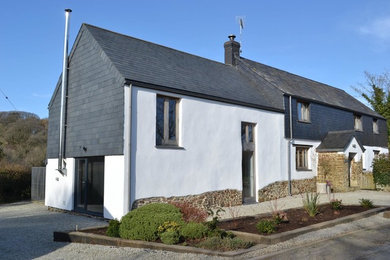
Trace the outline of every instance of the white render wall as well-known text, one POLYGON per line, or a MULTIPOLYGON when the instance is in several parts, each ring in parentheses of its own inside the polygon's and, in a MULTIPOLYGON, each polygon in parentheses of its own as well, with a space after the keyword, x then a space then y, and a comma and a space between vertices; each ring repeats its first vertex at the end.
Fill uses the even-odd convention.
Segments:
MULTIPOLYGON (((71 211, 74 210, 75 178, 75 158, 67 158, 66 161, 67 174, 63 175, 56 170, 58 167, 58 159, 48 159, 46 169, 45 205, 52 207, 71 211)), ((124 193, 124 184, 123 180, 125 175, 124 170, 124 155, 120 156, 105 156, 104 169, 104 208, 103 217, 111 219, 115 218, 119 219, 128 212, 125 211, 124 198, 129 195, 124 193)))
POLYGON ((48 159, 46 167, 46 174, 45 197, 45 205, 51 207, 58 208, 66 210, 74 210, 74 189, 75 185, 74 164, 75 160, 72 158, 66 158, 66 167, 67 169, 66 174, 62 174, 57 170, 58 166, 58 159, 48 159))
POLYGON ((125 194, 125 188, 124 181, 125 177, 124 166, 124 155, 118 156, 105 156, 104 161, 104 210, 103 214, 105 218, 113 219, 115 218, 119 220, 122 216, 126 214, 124 202, 125 196, 129 196, 129 194, 125 194))
POLYGON ((372 165, 374 158, 374 151, 379 151, 379 154, 386 154, 388 153, 388 149, 387 148, 372 146, 364 146, 365 150, 366 149, 363 155, 363 169, 366 171, 372 171, 372 165))
POLYGON ((354 153, 356 154, 353 159, 356 163, 357 162, 361 161, 363 153, 363 152, 360 146, 355 137, 354 136, 348 145, 344 152, 346 159, 348 158, 349 154, 350 153, 354 153))
POLYGON ((316 152, 316 148, 318 147, 321 142, 319 141, 312 141, 308 140, 294 139, 291 154, 291 164, 292 162, 291 171, 291 179, 297 179, 295 180, 304 179, 308 179, 313 178, 317 176, 318 162, 318 153, 316 152), (309 170, 300 171, 296 170, 296 146, 300 146, 298 145, 307 146, 312 146, 309 148, 308 155, 308 166, 309 170))
POLYGON ((132 95, 132 118, 131 163, 131 202, 137 199, 158 196, 180 196, 218 190, 231 189, 242 190, 242 167, 241 122, 248 122, 256 124, 255 132, 256 148, 255 154, 256 190, 270 183, 281 180, 287 180, 287 146, 284 137, 284 114, 237 106, 219 102, 167 93, 158 92, 133 86, 132 95), (180 98, 179 121, 179 146, 184 149, 159 149, 155 147, 156 117, 156 93, 180 98))

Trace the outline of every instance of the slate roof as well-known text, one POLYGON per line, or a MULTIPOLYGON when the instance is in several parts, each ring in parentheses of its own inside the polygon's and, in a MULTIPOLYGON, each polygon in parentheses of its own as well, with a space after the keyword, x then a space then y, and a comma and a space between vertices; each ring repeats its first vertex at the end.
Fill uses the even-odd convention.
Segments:
POLYGON ((347 147, 350 143, 353 138, 357 138, 356 139, 362 150, 363 151, 365 151, 365 148, 364 148, 356 135, 354 130, 346 130, 344 131, 332 131, 328 132, 328 133, 322 141, 320 145, 316 148, 317 152, 343 152, 347 147))
MULTIPOLYGON (((296 97, 313 101, 355 112, 372 116, 383 119, 383 117, 340 89, 253 61, 239 56, 239 65, 235 67, 180 51, 87 24, 83 24, 80 30, 89 32, 114 66, 124 79, 144 87, 159 88, 169 91, 242 105, 280 112, 284 112, 283 94, 291 95, 296 97)), ((60 85, 60 78, 55 92, 48 106, 50 106, 60 85)), ((73 47, 77 46, 76 42, 73 47)))
POLYGON ((343 90, 318 82, 272 67, 247 59, 241 57, 240 59, 255 71, 259 75, 282 91, 283 93, 297 97, 330 105, 352 111, 380 118, 384 118, 382 116, 375 112, 353 97, 351 96, 343 90))
POLYGON ((151 85, 162 86, 167 88, 204 96, 211 99, 215 98, 255 107, 263 108, 282 112, 284 109, 282 95, 281 91, 273 87, 270 83, 263 79, 256 81, 250 80, 237 70, 235 67, 203 58, 142 40, 103 29, 91 25, 83 24, 83 27, 87 29, 103 50, 109 59, 125 79, 136 82, 147 83, 146 86, 151 85))

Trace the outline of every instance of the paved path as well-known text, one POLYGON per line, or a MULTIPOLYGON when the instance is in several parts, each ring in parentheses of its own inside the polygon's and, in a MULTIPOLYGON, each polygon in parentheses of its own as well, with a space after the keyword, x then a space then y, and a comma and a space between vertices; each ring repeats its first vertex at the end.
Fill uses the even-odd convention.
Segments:
POLYGON ((377 227, 373 227, 366 229, 350 232, 344 235, 328 240, 317 241, 304 246, 294 248, 256 258, 253 259, 281 259, 279 260, 288 259, 324 259, 335 260, 340 259, 344 260, 353 259, 374 259, 379 260, 381 259, 386 260, 390 258, 390 222, 389 224, 377 227))
MULTIPOLYGON (((275 209, 278 210, 282 210, 291 208, 302 207, 302 195, 295 195, 276 200, 259 203, 252 204, 235 207, 224 207, 225 212, 221 214, 221 219, 249 215, 266 213, 271 212, 275 209)), ((373 201, 374 205, 381 206, 390 206, 390 192, 383 192, 367 190, 363 190, 359 191, 344 193, 335 193, 330 195, 326 194, 320 194, 319 201, 321 203, 328 203, 332 198, 341 199, 344 205, 359 205, 359 199, 363 198, 367 198, 373 201)))
MULTIPOLYGON (((104 225, 108 223, 96 218, 73 215, 68 213, 51 212, 42 204, 26 202, 0 205, 0 259, 129 259, 218 259, 214 257, 210 257, 202 255, 176 253, 163 251, 144 249, 111 247, 107 246, 53 242, 53 231, 74 230, 77 224, 79 228, 104 225)), ((334 227, 305 234, 294 239, 270 246, 265 247, 260 245, 256 246, 255 250, 242 256, 241 259, 255 258, 275 252, 282 252, 287 249, 304 246, 319 240, 335 239, 349 232, 356 232, 362 229, 369 229, 371 233, 366 233, 372 236, 376 233, 389 232, 390 220, 383 218, 381 213, 369 218, 345 224, 338 225, 334 227)), ((344 204, 356 204, 360 198, 371 198, 376 205, 390 205, 390 193, 386 192, 361 191, 348 193, 336 194, 337 198, 342 198, 344 204)), ((270 211, 270 202, 241 206, 235 209, 241 214, 252 214, 270 211)), ((302 200, 300 196, 296 196, 278 200, 279 207, 284 208, 301 206, 302 200)), ((377 243, 383 242, 384 247, 379 248, 375 256, 380 256, 388 251, 389 237, 378 235, 377 243)), ((302 253, 301 259, 313 258, 302 253)), ((327 202, 327 197, 322 195, 321 200, 327 202)))

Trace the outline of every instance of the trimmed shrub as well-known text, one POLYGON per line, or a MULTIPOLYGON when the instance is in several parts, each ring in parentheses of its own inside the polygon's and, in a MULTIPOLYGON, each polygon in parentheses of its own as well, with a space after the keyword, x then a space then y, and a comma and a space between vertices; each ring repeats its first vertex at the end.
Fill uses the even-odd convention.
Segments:
POLYGON ((264 219, 266 220, 261 220, 257 223, 256 227, 260 234, 261 233, 266 234, 270 234, 276 231, 276 225, 275 221, 271 220, 264 219))
POLYGON ((389 155, 380 155, 378 158, 374 159, 373 164, 373 172, 374 182, 379 185, 390 185, 390 159, 389 155))
POLYGON ((159 236, 158 232, 158 228, 166 222, 173 221, 179 224, 183 223, 182 219, 182 215, 178 208, 170 204, 158 203, 154 203, 152 204, 148 204, 137 209, 131 211, 122 218, 120 227, 119 232, 121 238, 138 240, 151 241, 155 241, 159 236))
POLYGON ((120 237, 119 233, 120 221, 119 221, 115 219, 109 221, 109 225, 106 232, 106 235, 112 237, 120 237))
POLYGON ((166 244, 170 245, 179 243, 180 239, 180 235, 178 231, 173 230, 169 230, 167 231, 166 231, 161 234, 160 233, 160 238, 163 243, 166 244))
POLYGON ((216 237, 210 237, 203 241, 198 244, 197 247, 213 250, 228 251, 240 249, 245 249, 250 247, 254 245, 254 243, 252 242, 248 242, 244 241, 237 237, 233 238, 228 237, 224 238, 216 237))
POLYGON ((184 221, 189 222, 196 222, 200 223, 205 221, 208 215, 207 211, 203 209, 195 207, 194 205, 188 202, 172 202, 171 204, 175 206, 180 209, 180 211, 183 215, 183 217, 184 221))
POLYGON ((208 228, 204 225, 202 223, 190 222, 186 224, 181 228, 181 234, 184 238, 193 239, 198 239, 202 238, 206 236, 208 232, 208 228))
POLYGON ((181 225, 174 221, 167 221, 158 227, 158 233, 163 233, 167 231, 179 231, 181 226, 181 225))

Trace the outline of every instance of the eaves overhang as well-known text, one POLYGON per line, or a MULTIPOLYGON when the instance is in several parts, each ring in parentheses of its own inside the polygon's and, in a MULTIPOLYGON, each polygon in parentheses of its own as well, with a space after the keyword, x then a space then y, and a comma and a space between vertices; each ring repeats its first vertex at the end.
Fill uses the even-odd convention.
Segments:
POLYGON ((229 99, 221 97, 204 94, 195 92, 163 86, 150 83, 143 82, 130 79, 125 79, 124 84, 129 85, 150 89, 167 92, 194 97, 199 98, 227 103, 247 107, 270 111, 284 114, 284 109, 278 109, 273 107, 263 106, 256 104, 249 103, 237 100, 229 99))

